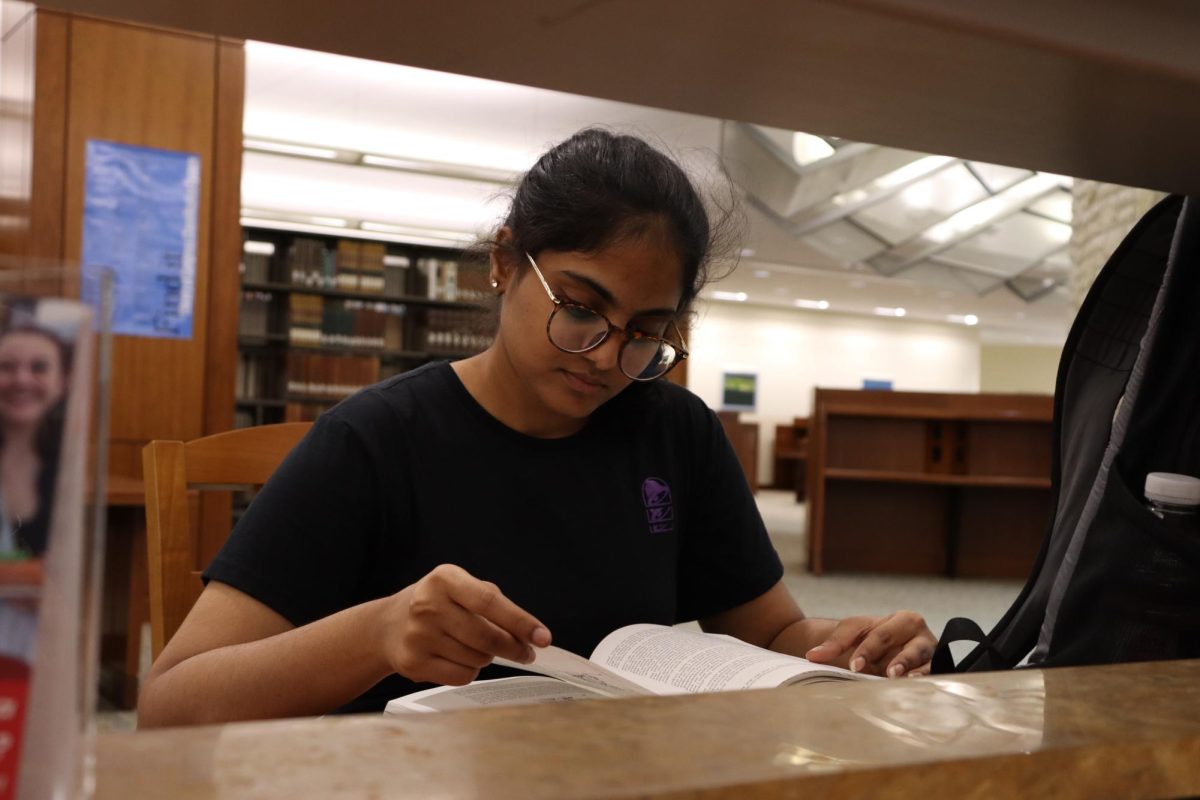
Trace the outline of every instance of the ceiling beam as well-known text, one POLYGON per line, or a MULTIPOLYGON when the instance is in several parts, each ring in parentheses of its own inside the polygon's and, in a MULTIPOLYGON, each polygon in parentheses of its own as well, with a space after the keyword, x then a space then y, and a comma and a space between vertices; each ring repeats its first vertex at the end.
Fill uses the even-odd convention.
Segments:
POLYGON ((342 0, 337 4, 288 0, 48 0, 56 8, 240 38, 250 38, 670 109, 1136 186, 1200 194, 1200 161, 1193 152, 1200 128, 1200 5, 1186 0, 1011 0, 1005 3, 965 3, 948 0, 698 0, 687 5, 626 0, 513 0, 503 3, 451 0, 434 3, 396 3, 391 0, 342 0))

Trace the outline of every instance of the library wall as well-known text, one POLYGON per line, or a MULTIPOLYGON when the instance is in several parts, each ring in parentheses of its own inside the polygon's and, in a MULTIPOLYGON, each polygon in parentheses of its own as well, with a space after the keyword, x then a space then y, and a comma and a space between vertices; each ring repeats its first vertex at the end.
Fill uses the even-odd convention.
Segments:
POLYGON ((864 379, 891 380, 896 390, 923 391, 976 392, 980 387, 980 347, 977 331, 966 327, 769 308, 729 303, 700 304, 698 318, 691 332, 688 387, 715 409, 721 407, 720 382, 723 371, 744 371, 758 373, 758 411, 743 418, 760 424, 758 483, 767 485, 773 479, 771 457, 775 426, 810 414, 814 388, 862 388, 864 379))
POLYGON ((1054 394, 1058 366, 1062 348, 1058 346, 1038 345, 984 344, 980 351, 980 392, 1010 392, 1044 394, 1054 394))

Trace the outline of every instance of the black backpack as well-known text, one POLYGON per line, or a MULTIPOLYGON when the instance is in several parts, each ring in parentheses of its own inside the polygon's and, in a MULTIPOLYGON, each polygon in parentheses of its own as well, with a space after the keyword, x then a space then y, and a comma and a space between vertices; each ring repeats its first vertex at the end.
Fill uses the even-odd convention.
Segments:
POLYGON ((1169 196, 1147 213, 1126 237, 1098 275, 1069 331, 1057 375, 1054 408, 1055 450, 1052 463, 1052 512, 1035 566, 1018 598, 988 635, 972 621, 960 618, 949 621, 933 659, 933 672, 1003 670, 1024 663, 1043 667, 1200 657, 1200 526, 1170 526, 1143 505, 1144 476, 1155 471, 1200 475, 1200 199, 1169 196), (956 666, 948 648, 952 642, 965 640, 977 644, 956 666))

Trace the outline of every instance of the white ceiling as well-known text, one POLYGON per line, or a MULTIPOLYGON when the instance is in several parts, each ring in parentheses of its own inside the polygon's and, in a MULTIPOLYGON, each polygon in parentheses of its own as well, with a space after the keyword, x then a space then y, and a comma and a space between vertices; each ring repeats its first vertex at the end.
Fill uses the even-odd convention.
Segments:
MULTIPOLYGON (((720 187, 717 164, 723 122, 706 117, 358 59, 251 42, 247 44, 245 137, 333 148, 358 157, 365 153, 423 162, 431 175, 247 151, 243 174, 243 205, 249 217, 275 212, 295 218, 310 216, 359 223, 433 229, 463 236, 489 229, 503 209, 503 184, 452 177, 456 167, 483 168, 508 175, 524 170, 545 148, 585 126, 599 124, 644 136, 678 156, 701 181, 720 187)), ((739 266, 714 289, 746 295, 748 303, 794 307, 795 300, 827 300, 831 312, 873 314, 876 308, 906 308, 906 318, 940 322, 975 314, 984 339, 1061 344, 1071 312, 1064 292, 1055 291, 1030 304, 1001 289, 979 296, 968 290, 938 289, 906 277, 883 278, 874 271, 807 247, 754 207, 746 205, 747 229, 739 266)))

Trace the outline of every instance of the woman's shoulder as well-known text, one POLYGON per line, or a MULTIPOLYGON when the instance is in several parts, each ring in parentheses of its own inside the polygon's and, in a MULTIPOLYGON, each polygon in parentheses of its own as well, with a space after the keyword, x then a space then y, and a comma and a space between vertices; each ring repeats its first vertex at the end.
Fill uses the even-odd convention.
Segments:
POLYGON ((685 387, 663 380, 650 383, 631 386, 611 404, 610 412, 613 417, 638 419, 658 427, 680 428, 685 432, 693 432, 700 428, 711 427, 712 412, 703 400, 685 387))
POLYGON ((361 432, 379 433, 379 429, 398 424, 403 424, 423 415, 436 414, 448 407, 448 401, 453 395, 451 368, 447 362, 435 362, 394 376, 361 390, 340 402, 323 416, 341 422, 361 432))

